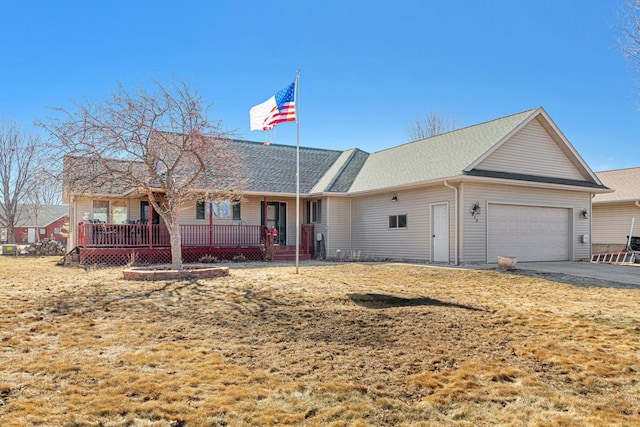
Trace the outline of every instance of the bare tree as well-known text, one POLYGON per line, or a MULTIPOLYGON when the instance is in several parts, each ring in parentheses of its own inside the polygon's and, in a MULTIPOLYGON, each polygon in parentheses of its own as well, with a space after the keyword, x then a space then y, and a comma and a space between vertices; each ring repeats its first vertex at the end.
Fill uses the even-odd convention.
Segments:
POLYGON ((413 141, 427 138, 454 130, 458 127, 456 119, 451 119, 448 115, 446 116, 436 113, 429 113, 423 116, 416 116, 415 120, 407 126, 407 136, 409 141, 413 141))
POLYGON ((622 11, 619 15, 619 21, 622 33, 619 43, 620 48, 625 56, 636 69, 640 69, 640 2, 629 0, 625 0, 622 11))
POLYGON ((165 85, 153 80, 151 90, 139 87, 132 93, 120 85, 110 98, 96 102, 76 103, 72 112, 62 108, 55 109, 63 116, 41 124, 46 129, 65 155, 64 178, 66 190, 71 190, 75 193, 90 193, 101 188, 119 188, 123 191, 135 191, 147 196, 152 207, 162 218, 170 235, 173 268, 182 269, 179 211, 183 206, 194 201, 226 200, 237 199, 242 191, 243 184, 239 156, 232 150, 229 135, 221 129, 221 122, 208 120, 208 107, 204 105, 199 95, 182 82, 165 85))
POLYGON ((21 207, 36 229, 36 241, 40 241, 40 237, 39 228, 46 206, 57 205, 61 203, 62 190, 61 181, 61 177, 57 165, 49 162, 45 162, 43 156, 41 156, 41 165, 31 173, 29 188, 25 195, 25 204, 21 207))
POLYGON ((41 142, 37 135, 29 134, 22 131, 20 126, 16 122, 0 121, 0 222, 7 230, 7 242, 15 244, 15 227, 23 201, 30 190, 32 173, 38 167, 39 153, 41 142))

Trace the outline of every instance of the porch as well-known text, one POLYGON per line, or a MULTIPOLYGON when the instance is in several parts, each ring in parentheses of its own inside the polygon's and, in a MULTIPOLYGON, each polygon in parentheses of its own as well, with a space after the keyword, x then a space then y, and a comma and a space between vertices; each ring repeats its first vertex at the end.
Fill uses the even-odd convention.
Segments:
MULTIPOLYGON (((99 264, 122 265, 130 263, 139 265, 146 264, 171 263, 170 237, 165 224, 146 224, 142 223, 122 224, 112 224, 92 221, 79 223, 77 246, 74 250, 78 256, 79 263, 83 265, 99 264)), ((230 225, 180 225, 183 263, 196 263, 204 256, 211 256, 223 260, 245 259, 250 261, 295 260, 295 246, 282 246, 277 244, 268 228, 262 225, 249 225, 239 223, 230 225)), ((315 241, 313 224, 301 224, 299 259, 304 260, 313 258, 315 241)))

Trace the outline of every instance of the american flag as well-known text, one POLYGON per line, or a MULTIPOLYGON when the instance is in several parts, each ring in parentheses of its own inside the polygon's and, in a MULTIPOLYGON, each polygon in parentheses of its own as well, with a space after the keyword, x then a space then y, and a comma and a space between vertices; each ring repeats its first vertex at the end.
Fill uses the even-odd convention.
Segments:
POLYGON ((294 82, 286 88, 278 92, 266 101, 250 109, 250 116, 251 130, 270 130, 279 123, 292 121, 296 121, 295 94, 295 82, 294 82))

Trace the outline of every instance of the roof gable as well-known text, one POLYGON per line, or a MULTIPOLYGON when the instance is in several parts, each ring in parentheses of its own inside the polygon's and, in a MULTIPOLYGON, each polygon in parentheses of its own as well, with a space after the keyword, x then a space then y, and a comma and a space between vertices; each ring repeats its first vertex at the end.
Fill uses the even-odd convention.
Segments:
POLYGON ((488 156, 484 156, 481 161, 477 163, 473 169, 525 174, 536 176, 543 176, 577 180, 591 179, 582 168, 576 165, 577 161, 573 155, 562 142, 558 142, 544 127, 539 118, 535 118, 499 145, 488 156))
POLYGON ((445 180, 463 176, 471 176, 597 188, 603 188, 602 184, 541 107, 487 122, 399 146, 370 155, 350 190, 352 192, 364 192, 445 180), (532 144, 532 136, 540 140, 532 144), (552 169, 547 168, 550 163, 555 164, 552 169), (541 155, 546 153, 545 157, 541 159, 541 155))
POLYGON ((542 108, 538 108, 508 135, 466 168, 464 172, 477 171, 487 171, 538 177, 546 177, 563 180, 576 181, 585 181, 592 184, 601 185, 597 177, 542 108))
POLYGON ((537 110, 529 110, 520 113, 406 144, 371 154, 349 191, 359 192, 428 182, 461 175, 467 167, 510 134, 537 110))
POLYGON ((313 188, 309 193, 338 192, 347 192, 370 154, 355 148, 343 152, 340 156, 328 170, 322 178, 313 188))

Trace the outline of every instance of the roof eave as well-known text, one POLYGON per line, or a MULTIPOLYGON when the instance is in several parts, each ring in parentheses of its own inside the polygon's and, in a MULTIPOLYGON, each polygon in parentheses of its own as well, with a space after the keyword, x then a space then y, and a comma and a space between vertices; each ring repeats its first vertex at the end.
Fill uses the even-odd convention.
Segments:
POLYGON ((599 201, 595 198, 592 202, 593 205, 618 204, 634 204, 640 203, 640 198, 634 198, 630 199, 623 199, 609 200, 599 201))
POLYGON ((582 186, 569 184, 544 182, 531 181, 492 177, 472 176, 465 175, 460 181, 466 182, 483 183, 500 184, 516 186, 541 188, 550 189, 571 189, 569 190, 596 194, 609 193, 615 191, 605 187, 600 187, 582 186))
POLYGON ((452 182, 456 182, 461 180, 462 175, 455 175, 453 176, 421 181, 393 186, 371 189, 356 191, 350 191, 346 194, 350 196, 355 196, 379 193, 406 190, 417 188, 425 186, 433 185, 441 183, 445 181, 452 182))

